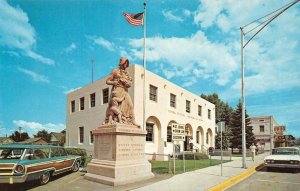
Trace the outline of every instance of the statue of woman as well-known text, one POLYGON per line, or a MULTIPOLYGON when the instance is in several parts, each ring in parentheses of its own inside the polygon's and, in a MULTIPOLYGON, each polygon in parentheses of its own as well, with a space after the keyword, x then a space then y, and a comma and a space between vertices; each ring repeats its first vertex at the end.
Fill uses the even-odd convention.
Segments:
POLYGON ((110 96, 110 101, 107 109, 105 121, 105 124, 121 123, 126 124, 134 125, 138 126, 135 121, 134 113, 133 108, 133 104, 130 96, 128 92, 128 88, 130 88, 132 84, 132 79, 129 74, 126 70, 127 67, 129 67, 129 60, 126 58, 121 58, 119 64, 119 68, 117 69, 113 69, 112 73, 109 75, 106 81, 106 84, 112 86, 112 88, 110 96))

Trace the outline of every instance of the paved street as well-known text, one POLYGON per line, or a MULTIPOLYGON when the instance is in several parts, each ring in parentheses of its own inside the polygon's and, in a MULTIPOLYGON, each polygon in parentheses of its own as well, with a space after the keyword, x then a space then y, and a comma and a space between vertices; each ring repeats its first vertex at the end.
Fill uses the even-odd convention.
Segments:
MULTIPOLYGON (((162 190, 167 191, 198 190, 196 191, 206 190, 246 171, 246 169, 241 168, 242 161, 242 157, 233 157, 231 162, 225 163, 223 166, 223 176, 221 176, 220 165, 213 166, 184 173, 173 176, 169 175, 157 175, 153 178, 148 180, 134 183, 129 185, 113 187, 89 181, 83 178, 84 172, 70 173, 66 173, 53 178, 47 185, 41 186, 37 184, 27 183, 23 185, 6 185, 6 188, 1 186, 1 191, 5 190, 10 191, 20 191, 24 190, 37 191, 56 191, 60 190, 69 191, 82 191, 80 190, 96 191, 100 190, 107 191, 123 191, 127 190, 152 191, 160 191, 162 190)), ((248 168, 255 166, 262 163, 264 157, 270 153, 265 153, 257 156, 254 162, 248 157, 246 161, 248 168)), ((297 173, 298 180, 294 179, 298 182, 300 173, 297 173)), ((269 173, 262 171, 258 173, 269 173)), ((300 187, 300 184, 296 185, 300 187)), ((241 190, 245 190, 243 187, 241 190)))
POLYGON ((261 190, 268 191, 299 191, 300 185, 300 171, 291 170, 285 169, 275 169, 271 171, 267 171, 267 170, 264 166, 264 168, 256 172, 252 175, 243 181, 225 190, 228 191, 257 191, 261 190))

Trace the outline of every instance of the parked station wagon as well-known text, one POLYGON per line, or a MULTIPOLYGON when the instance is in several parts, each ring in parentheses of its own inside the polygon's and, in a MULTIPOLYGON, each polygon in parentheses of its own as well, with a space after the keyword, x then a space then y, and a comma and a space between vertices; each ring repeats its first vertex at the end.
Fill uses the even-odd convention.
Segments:
POLYGON ((295 168, 299 169, 300 167, 300 149, 297 147, 279 147, 272 150, 272 155, 265 157, 264 161, 266 166, 269 168, 295 168))
POLYGON ((81 163, 81 156, 67 155, 67 154, 63 147, 44 145, 28 145, 15 144, 11 145, 0 145, 0 183, 7 183, 11 184, 18 183, 22 183, 26 181, 39 180, 42 185, 49 183, 50 177, 67 171, 78 171, 81 163))

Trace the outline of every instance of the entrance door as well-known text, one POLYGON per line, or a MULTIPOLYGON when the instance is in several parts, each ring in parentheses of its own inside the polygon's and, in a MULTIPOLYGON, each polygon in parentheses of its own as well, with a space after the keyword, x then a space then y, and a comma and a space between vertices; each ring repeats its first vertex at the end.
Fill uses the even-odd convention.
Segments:
POLYGON ((187 136, 186 134, 184 144, 184 151, 190 151, 191 150, 190 147, 190 142, 191 136, 187 136))

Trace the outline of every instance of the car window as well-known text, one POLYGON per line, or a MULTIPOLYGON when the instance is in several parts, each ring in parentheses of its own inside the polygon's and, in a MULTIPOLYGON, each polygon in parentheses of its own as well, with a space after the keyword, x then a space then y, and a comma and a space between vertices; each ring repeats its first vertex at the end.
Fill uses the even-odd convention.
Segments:
POLYGON ((66 156, 67 154, 64 148, 60 148, 60 150, 59 148, 61 156, 66 156))
POLYGON ((279 149, 274 149, 272 150, 272 154, 277 155, 297 155, 299 154, 299 150, 298 149, 290 148, 277 148, 279 149))
POLYGON ((32 152, 33 156, 32 159, 42 159, 49 158, 49 150, 47 149, 33 149, 33 154, 32 152))
POLYGON ((57 157, 61 156, 59 148, 51 148, 51 157, 57 157))
POLYGON ((0 149, 0 160, 3 159, 20 159, 24 151, 24 149, 14 148, 2 148, 4 149, 0 149))

